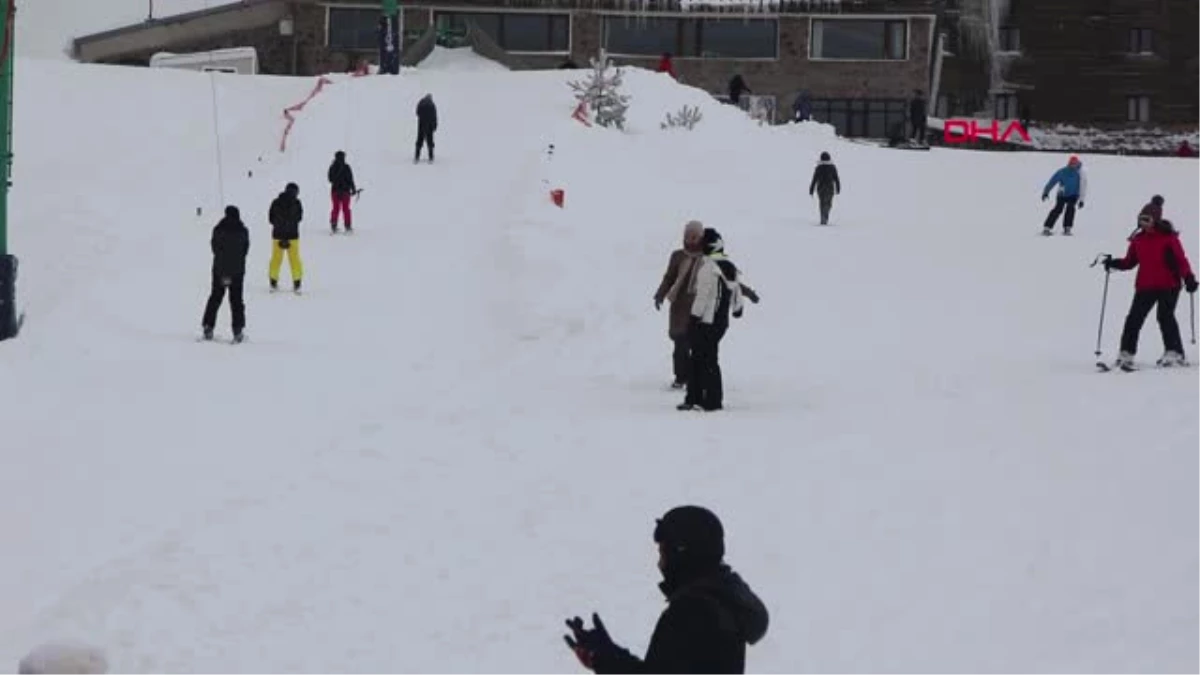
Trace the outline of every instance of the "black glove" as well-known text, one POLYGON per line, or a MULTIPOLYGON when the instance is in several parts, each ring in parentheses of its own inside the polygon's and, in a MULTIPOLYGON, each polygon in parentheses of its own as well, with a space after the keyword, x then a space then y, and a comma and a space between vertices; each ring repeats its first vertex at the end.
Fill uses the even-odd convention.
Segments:
POLYGON ((741 318, 743 315, 743 309, 739 308, 740 309, 734 310, 731 315, 735 318, 741 318))
POLYGON ((611 651, 615 646, 597 613, 593 613, 593 628, 589 630, 585 629, 581 618, 575 617, 566 621, 566 625, 572 630, 573 636, 564 636, 564 640, 574 652, 582 664, 589 669, 593 669, 595 656, 599 652, 611 651))
POLYGON ((1078 210, 1079 209, 1083 209, 1084 207, 1084 203, 1083 201, 1079 201, 1077 205, 1078 210))
POLYGON ((1184 280, 1185 289, 1189 294, 1193 294, 1197 291, 1198 287, 1197 278, 1193 275, 1188 275, 1184 280))
POLYGON ((287 250, 290 246, 290 240, 283 239, 278 241, 278 245, 281 250, 287 250))
POLYGON ((1043 202, 1047 200, 1048 199, 1048 195, 1047 194, 1043 194, 1041 198, 1041 199, 1043 202))
POLYGON ((662 300, 656 297, 654 300, 655 309, 660 311, 662 303, 662 300))
POLYGON ((1102 265, 1106 271, 1111 270, 1117 268, 1118 264, 1113 258, 1110 254, 1105 254, 1102 265))

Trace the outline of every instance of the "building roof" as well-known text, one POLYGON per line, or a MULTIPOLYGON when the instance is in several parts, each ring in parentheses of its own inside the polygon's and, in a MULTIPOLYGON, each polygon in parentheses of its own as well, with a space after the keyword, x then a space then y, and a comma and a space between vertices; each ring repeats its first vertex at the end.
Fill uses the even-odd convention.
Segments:
POLYGON ((85 62, 91 62, 116 59, 135 54, 147 54, 178 44, 193 42, 242 30, 264 27, 277 22, 289 13, 285 0, 242 0, 238 2, 147 21, 115 29, 79 37, 72 41, 74 57, 85 62))

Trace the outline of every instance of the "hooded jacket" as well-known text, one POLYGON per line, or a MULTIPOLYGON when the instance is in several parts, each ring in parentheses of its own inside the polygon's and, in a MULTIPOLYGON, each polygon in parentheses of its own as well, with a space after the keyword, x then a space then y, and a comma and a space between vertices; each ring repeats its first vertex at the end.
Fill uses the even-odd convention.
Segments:
POLYGON ((618 647, 595 654, 594 669, 596 673, 745 673, 746 646, 755 644, 765 636, 769 622, 769 614, 764 604, 735 571, 723 564, 712 571, 676 585, 666 581, 659 585, 669 604, 658 620, 644 659, 639 659, 627 650, 618 647))
POLYGON ((214 276, 222 278, 233 278, 245 276, 245 261, 250 245, 248 230, 242 222, 238 210, 231 206, 226 209, 225 215, 213 229, 210 244, 213 256, 212 271, 214 276))
POLYGON ((427 93, 418 103, 416 107, 416 114, 418 118, 418 125, 420 129, 424 129, 433 132, 437 130, 438 124, 437 109, 431 95, 427 93))
POLYGON ((299 240, 299 225, 303 218, 303 207, 297 195, 289 185, 288 189, 278 195, 270 206, 268 219, 272 226, 272 238, 281 241, 299 240))
POLYGON ((810 184, 809 192, 810 197, 816 189, 825 195, 840 194, 840 178, 836 166, 831 159, 827 159, 823 157, 815 168, 810 184))
POLYGON ((1185 280, 1191 283, 1195 277, 1178 235, 1168 221, 1160 221, 1158 225, 1146 231, 1140 231, 1131 238, 1126 254, 1123 258, 1112 260, 1106 267, 1119 270, 1138 269, 1135 279, 1135 291, 1169 291, 1179 289, 1185 280))
POLYGON ((740 272, 722 250, 717 250, 698 260, 695 275, 694 299, 691 309, 692 318, 704 324, 720 327, 728 327, 730 312, 739 317, 743 311, 742 286, 740 282, 740 272))
POLYGON ((333 193, 341 195, 346 195, 355 193, 357 189, 352 168, 345 162, 344 155, 336 158, 329 167, 327 177, 333 193))
POLYGON ((1063 167, 1055 172, 1045 186, 1043 192, 1043 198, 1047 197, 1054 186, 1058 184, 1060 197, 1069 198, 1076 198, 1080 201, 1084 201, 1086 195, 1087 181, 1081 163, 1063 167))

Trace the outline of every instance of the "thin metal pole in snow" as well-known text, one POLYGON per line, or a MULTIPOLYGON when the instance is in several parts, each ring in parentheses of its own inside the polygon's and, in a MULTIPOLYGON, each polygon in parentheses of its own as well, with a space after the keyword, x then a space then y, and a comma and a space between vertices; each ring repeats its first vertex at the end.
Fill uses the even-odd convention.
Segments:
POLYGON ((210 79, 213 121, 213 129, 215 145, 217 169, 218 189, 218 193, 220 197, 220 202, 218 206, 219 211, 225 207, 225 201, 223 171, 223 164, 220 129, 216 84, 215 79, 217 74, 214 70, 209 72, 210 79))

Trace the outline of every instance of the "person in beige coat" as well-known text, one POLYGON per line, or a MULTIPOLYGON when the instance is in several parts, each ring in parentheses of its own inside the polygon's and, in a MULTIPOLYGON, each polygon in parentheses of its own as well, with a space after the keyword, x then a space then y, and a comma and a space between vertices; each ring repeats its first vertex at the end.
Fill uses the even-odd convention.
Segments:
MULTIPOLYGON (((668 329, 668 335, 673 344, 673 362, 674 380, 671 387, 677 390, 687 386, 690 371, 691 353, 688 342, 692 307, 694 300, 695 274, 698 268, 697 263, 704 253, 703 248, 704 224, 693 219, 685 225, 681 247, 670 254, 666 270, 654 295, 655 309, 660 310, 664 301, 670 302, 668 329)), ((755 303, 760 300, 754 290, 742 284, 742 294, 755 303)))

